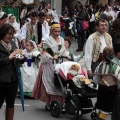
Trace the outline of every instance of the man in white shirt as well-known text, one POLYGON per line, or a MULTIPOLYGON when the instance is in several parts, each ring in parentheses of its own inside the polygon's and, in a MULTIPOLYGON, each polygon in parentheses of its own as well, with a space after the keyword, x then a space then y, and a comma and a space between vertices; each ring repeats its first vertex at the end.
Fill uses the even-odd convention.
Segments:
POLYGON ((32 12, 34 13, 31 13, 31 21, 24 25, 22 29, 21 36, 21 40, 24 47, 26 42, 27 41, 32 40, 36 42, 36 44, 38 44, 42 45, 42 40, 44 40, 48 35, 49 37, 49 29, 48 24, 46 21, 44 26, 44 22, 46 17, 46 14, 44 13, 39 13, 39 14, 38 16, 36 12, 32 12))
POLYGON ((33 12, 30 14, 31 18, 30 16, 31 21, 27 23, 22 27, 21 32, 21 41, 24 48, 25 46, 26 41, 33 40, 34 37, 34 40, 37 44, 38 40, 37 31, 37 27, 38 17, 36 16, 38 16, 36 12, 33 12))
POLYGON ((107 27, 106 22, 104 19, 98 19, 100 20, 96 21, 96 27, 97 31, 89 36, 89 37, 86 42, 85 51, 85 61, 87 72, 89 78, 92 78, 93 74, 93 73, 95 70, 95 69, 99 63, 103 60, 104 60, 103 53, 103 49, 107 46, 113 47, 112 46, 112 40, 111 36, 107 33, 105 32, 107 27))
POLYGON ((42 34, 40 43, 37 45, 40 47, 42 47, 43 40, 44 40, 50 35, 50 31, 48 23, 45 19, 46 19, 46 14, 42 12, 41 11, 38 15, 38 22, 39 20, 38 24, 40 25, 41 23, 42 27, 42 34))

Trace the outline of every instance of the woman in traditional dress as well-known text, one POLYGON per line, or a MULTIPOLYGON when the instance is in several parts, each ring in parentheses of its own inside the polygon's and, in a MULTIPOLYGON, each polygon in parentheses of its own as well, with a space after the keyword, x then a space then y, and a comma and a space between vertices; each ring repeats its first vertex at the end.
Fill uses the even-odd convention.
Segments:
MULTIPOLYGON (((50 108, 50 103, 54 100, 59 100, 61 103, 64 102, 64 99, 62 90, 58 88, 55 86, 54 85, 54 67, 53 60, 51 59, 49 59, 47 60, 42 63, 41 64, 37 78, 33 91, 32 96, 33 97, 37 99, 39 99, 44 102, 46 103, 46 107, 49 108, 50 108)), ((58 24, 53 24, 51 27, 51 36, 47 37, 45 41, 43 41, 43 47, 52 57, 53 58, 57 61, 59 55, 60 56, 62 54, 65 49, 64 46, 64 41, 62 37, 60 37, 60 25, 58 24)))
POLYGON ((12 14, 8 14, 8 23, 14 27, 16 31, 16 32, 20 30, 20 24, 16 22, 16 17, 12 14))
POLYGON ((16 17, 12 14, 8 14, 8 21, 7 22, 14 27, 15 31, 14 37, 13 40, 16 44, 17 47, 20 48, 21 48, 21 44, 19 38, 20 40, 20 32, 21 34, 20 28, 20 24, 16 22, 16 17))
POLYGON ((0 27, 4 24, 6 23, 8 15, 7 17, 7 14, 4 12, 0 12, 0 27))

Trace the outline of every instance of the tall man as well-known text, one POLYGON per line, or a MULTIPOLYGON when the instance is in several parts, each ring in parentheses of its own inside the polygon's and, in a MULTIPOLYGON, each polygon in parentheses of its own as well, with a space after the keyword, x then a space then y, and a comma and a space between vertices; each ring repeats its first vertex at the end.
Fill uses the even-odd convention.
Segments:
POLYGON ((90 77, 91 78, 95 69, 100 62, 104 59, 103 54, 103 49, 107 46, 113 47, 112 46, 112 40, 111 36, 107 33, 105 32, 107 27, 106 22, 106 21, 102 19, 98 19, 100 20, 96 21, 96 29, 97 31, 89 36, 88 40, 86 41, 85 52, 85 62, 87 70, 88 77, 90 77))

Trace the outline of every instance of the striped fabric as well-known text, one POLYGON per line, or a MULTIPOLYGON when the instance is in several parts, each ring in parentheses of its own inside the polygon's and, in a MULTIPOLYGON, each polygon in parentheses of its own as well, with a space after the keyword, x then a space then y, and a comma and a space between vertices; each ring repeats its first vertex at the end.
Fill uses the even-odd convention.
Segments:
POLYGON ((99 76, 101 79, 100 78, 98 82, 100 83, 98 84, 110 86, 115 85, 117 85, 117 81, 120 81, 120 66, 114 63, 108 64, 107 65, 105 61, 103 62, 99 63, 101 64, 96 68, 95 74, 99 76))

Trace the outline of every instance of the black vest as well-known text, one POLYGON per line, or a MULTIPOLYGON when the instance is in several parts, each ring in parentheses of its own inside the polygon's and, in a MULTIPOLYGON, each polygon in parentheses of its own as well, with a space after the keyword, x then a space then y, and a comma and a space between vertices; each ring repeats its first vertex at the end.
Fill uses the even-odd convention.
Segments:
POLYGON ((40 44, 42 37, 42 25, 39 21, 37 24, 38 37, 38 43, 36 44, 40 44))

